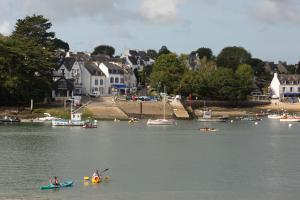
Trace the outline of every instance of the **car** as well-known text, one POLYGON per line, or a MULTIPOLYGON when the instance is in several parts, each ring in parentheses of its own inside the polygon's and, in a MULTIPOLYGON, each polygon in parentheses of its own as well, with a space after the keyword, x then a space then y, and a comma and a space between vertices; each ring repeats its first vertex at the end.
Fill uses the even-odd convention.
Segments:
POLYGON ((150 100, 153 101, 161 101, 161 100, 160 96, 150 96, 150 100))
POLYGON ((140 96, 139 95, 138 100, 143 101, 150 101, 150 98, 147 96, 140 96))
POLYGON ((100 96, 100 93, 95 91, 89 94, 90 97, 95 97, 93 98, 98 97, 100 96))

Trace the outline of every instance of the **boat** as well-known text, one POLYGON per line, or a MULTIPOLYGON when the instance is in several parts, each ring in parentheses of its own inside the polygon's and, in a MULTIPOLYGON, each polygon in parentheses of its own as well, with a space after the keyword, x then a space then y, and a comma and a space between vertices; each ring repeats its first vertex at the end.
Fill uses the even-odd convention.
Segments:
POLYGON ((271 114, 267 116, 269 119, 279 119, 283 117, 285 115, 275 114, 271 114))
POLYGON ((72 103, 71 106, 71 120, 62 119, 58 119, 52 120, 52 126, 82 126, 86 123, 83 121, 82 120, 82 113, 76 111, 81 108, 81 107, 73 111, 72 107, 72 103))
POLYGON ((244 121, 262 121, 262 118, 256 117, 241 117, 240 119, 244 121))
POLYGON ((203 127, 204 128, 199 128, 200 131, 206 131, 204 132, 209 131, 210 131, 214 132, 218 130, 218 129, 213 128, 203 127))
POLYGON ((37 118, 32 121, 35 122, 51 122, 53 120, 61 120, 61 118, 56 117, 52 116, 48 113, 44 113, 45 117, 37 118))
POLYGON ((166 94, 164 91, 164 96, 163 100, 164 98, 163 104, 164 118, 162 119, 148 119, 147 124, 148 125, 172 125, 174 124, 174 120, 172 119, 166 119, 165 115, 166 115, 165 107, 166 101, 166 94))
POLYGON ((203 116, 198 118, 198 121, 205 122, 226 122, 228 119, 228 117, 212 117, 212 111, 207 108, 206 107, 203 111, 203 116))
POLYGON ((280 121, 283 122, 300 122, 300 116, 294 116, 284 115, 281 119, 280 117, 280 121))
POLYGON ((69 181, 61 182, 60 185, 54 185, 49 183, 48 185, 42 186, 40 188, 41 190, 54 189, 62 188, 67 187, 71 187, 73 185, 73 181, 71 180, 69 181))
POLYGON ((20 122, 20 119, 18 117, 14 116, 8 116, 6 115, 2 118, 0 118, 0 122, 20 122))
POLYGON ((86 121, 82 127, 85 128, 97 128, 97 120, 92 121, 94 122, 88 121, 86 121))

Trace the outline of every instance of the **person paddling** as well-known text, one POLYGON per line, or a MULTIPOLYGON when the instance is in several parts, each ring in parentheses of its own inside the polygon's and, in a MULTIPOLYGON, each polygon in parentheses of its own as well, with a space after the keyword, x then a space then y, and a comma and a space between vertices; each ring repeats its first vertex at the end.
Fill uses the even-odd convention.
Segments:
POLYGON ((60 185, 60 184, 56 176, 55 176, 53 181, 51 178, 49 182, 53 185, 58 186, 60 185))
POLYGON ((101 175, 100 175, 98 170, 97 170, 93 173, 92 180, 95 180, 96 182, 100 182, 101 178, 101 175))

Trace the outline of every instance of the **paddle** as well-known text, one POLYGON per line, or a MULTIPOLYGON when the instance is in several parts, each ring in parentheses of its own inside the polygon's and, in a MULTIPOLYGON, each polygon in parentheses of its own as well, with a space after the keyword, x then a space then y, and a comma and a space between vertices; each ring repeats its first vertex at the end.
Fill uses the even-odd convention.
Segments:
POLYGON ((100 177, 102 174, 103 173, 109 170, 109 168, 107 168, 105 169, 100 172, 100 177))

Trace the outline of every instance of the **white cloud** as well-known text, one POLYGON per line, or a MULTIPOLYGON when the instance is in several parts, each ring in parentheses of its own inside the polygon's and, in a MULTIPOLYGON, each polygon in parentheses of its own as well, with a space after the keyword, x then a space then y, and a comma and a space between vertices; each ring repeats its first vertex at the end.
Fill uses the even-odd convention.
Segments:
POLYGON ((144 0, 141 5, 140 10, 140 15, 151 22, 157 23, 164 22, 174 22, 178 21, 182 19, 178 12, 178 8, 180 4, 184 2, 186 0, 144 0))
POLYGON ((10 25, 8 21, 3 21, 5 22, 0 23, 0 33, 4 35, 9 35, 11 31, 10 29, 10 25))
POLYGON ((296 0, 263 0, 252 12, 251 14, 257 19, 264 22, 271 23, 299 23, 300 21, 300 2, 296 0))

